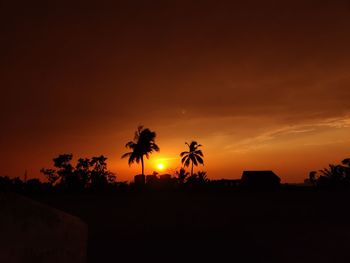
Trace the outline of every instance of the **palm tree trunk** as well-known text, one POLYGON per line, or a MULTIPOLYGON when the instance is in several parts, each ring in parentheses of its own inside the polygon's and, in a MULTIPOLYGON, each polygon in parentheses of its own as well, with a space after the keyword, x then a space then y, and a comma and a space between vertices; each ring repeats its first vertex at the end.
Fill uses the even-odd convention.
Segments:
POLYGON ((145 184, 145 180, 144 169, 144 160, 142 155, 141 159, 142 171, 143 184, 145 184))
POLYGON ((191 178, 193 175, 193 163, 192 161, 191 174, 191 178))

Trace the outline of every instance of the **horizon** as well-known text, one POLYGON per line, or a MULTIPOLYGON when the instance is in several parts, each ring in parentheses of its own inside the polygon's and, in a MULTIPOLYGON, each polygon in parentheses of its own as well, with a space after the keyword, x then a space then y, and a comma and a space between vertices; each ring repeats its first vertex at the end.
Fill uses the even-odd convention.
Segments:
POLYGON ((0 44, 2 57, 0 65, 3 76, 0 81, 2 92, 0 107, 1 136, 0 175, 23 177, 26 169, 29 178, 40 177, 40 169, 51 167, 53 158, 60 154, 72 152, 75 158, 103 155, 107 157, 108 168, 117 175, 117 181, 132 181, 135 174, 140 174, 140 165, 128 166, 127 160, 119 158, 126 152, 125 144, 132 139, 137 126, 141 124, 157 133, 156 142, 161 150, 145 161, 145 174, 151 174, 162 163, 164 171, 181 168, 180 152, 187 150, 185 143, 194 140, 203 145, 204 165, 196 167, 194 171, 205 170, 210 179, 239 179, 244 170, 271 170, 281 177, 282 183, 301 183, 311 171, 316 171, 349 157, 350 108, 349 104, 350 92, 350 4, 347 0, 325 1, 257 1, 242 2, 222 1, 152 1, 96 1, 88 0, 83 3, 67 1, 56 3, 4 3, 2 30, 3 40, 0 44))

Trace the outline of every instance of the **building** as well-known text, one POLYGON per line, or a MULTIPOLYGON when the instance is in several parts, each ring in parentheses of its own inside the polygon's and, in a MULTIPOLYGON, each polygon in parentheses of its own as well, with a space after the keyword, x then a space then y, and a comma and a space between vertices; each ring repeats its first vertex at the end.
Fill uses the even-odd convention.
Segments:
POLYGON ((137 175, 134 176, 134 181, 135 185, 145 185, 145 176, 141 174, 137 175))
POLYGON ((250 188, 267 189, 276 188, 280 186, 280 177, 279 177, 272 171, 266 170, 268 171, 244 171, 241 178, 241 186, 245 188, 250 188))

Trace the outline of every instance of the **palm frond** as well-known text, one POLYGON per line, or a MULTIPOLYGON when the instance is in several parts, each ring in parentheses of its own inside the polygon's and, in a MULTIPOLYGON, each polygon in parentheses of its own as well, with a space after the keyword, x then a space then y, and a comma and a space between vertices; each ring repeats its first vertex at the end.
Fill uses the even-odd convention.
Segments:
POLYGON ((197 150, 193 152, 195 153, 195 154, 200 156, 203 157, 203 154, 201 150, 197 150))
POLYGON ((187 167, 191 164, 190 163, 191 159, 189 158, 188 157, 184 163, 184 166, 187 167))
POLYGON ((161 151, 160 150, 160 149, 157 144, 153 143, 152 142, 151 148, 157 152, 161 151))
POLYGON ((126 143, 125 147, 127 148, 134 149, 136 145, 135 142, 132 141, 128 141, 130 142, 126 143))
POLYGON ((181 160, 182 164, 187 160, 188 156, 184 156, 181 160))
POLYGON ((199 155, 195 155, 195 157, 198 162, 198 163, 203 165, 204 161, 203 160, 199 155))
POLYGON ((180 153, 180 157, 184 157, 182 156, 189 154, 189 152, 185 151, 180 153))
POLYGON ((197 166, 198 164, 195 156, 193 155, 189 155, 190 158, 194 165, 197 166))
POLYGON ((121 158, 125 158, 131 156, 133 152, 128 152, 124 154, 121 156, 121 158))

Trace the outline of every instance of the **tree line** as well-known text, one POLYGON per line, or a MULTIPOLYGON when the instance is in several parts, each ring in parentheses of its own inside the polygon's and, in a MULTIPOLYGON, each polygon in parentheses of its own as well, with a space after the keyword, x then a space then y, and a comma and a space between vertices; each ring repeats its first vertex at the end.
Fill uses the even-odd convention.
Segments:
MULTIPOLYGON (((6 176, 0 178, 0 189, 8 189, 24 191, 60 191, 64 192, 103 191, 129 186, 126 182, 117 182, 115 174, 108 170, 107 165, 107 158, 103 155, 90 158, 79 158, 75 164, 73 164, 73 154, 61 154, 53 159, 53 168, 42 168, 40 171, 48 181, 44 183, 37 179, 22 180, 18 177, 12 179, 6 176)), ((153 187, 156 186, 169 186, 200 185, 209 182, 205 171, 199 171, 194 174, 194 167, 204 163, 203 159, 204 155, 200 149, 201 145, 194 141, 184 144, 188 146, 188 150, 180 153, 181 160, 183 167, 175 172, 174 176, 164 175, 166 176, 159 175, 155 172, 151 175, 145 175, 144 171, 145 163, 145 159, 149 159, 153 152, 159 152, 160 148, 156 143, 156 132, 139 125, 135 133, 134 138, 125 145, 130 151, 122 155, 121 158, 128 158, 128 164, 131 165, 136 162, 137 164, 141 163, 141 174, 137 175, 140 179, 141 184, 153 187), (191 169, 189 173, 185 168, 191 166, 191 169)), ((133 186, 134 182, 129 185, 133 186)))
POLYGON ((305 181, 309 183, 314 186, 321 188, 325 188, 336 189, 345 188, 350 189, 350 158, 345 158, 347 159, 342 160, 340 164, 329 164, 329 168, 324 168, 318 171, 310 171, 309 176, 305 181))
MULTIPOLYGON (((129 166, 136 162, 137 164, 141 163, 141 180, 145 181, 144 166, 145 156, 148 160, 153 152, 159 152, 160 148, 155 142, 156 134, 155 132, 149 129, 142 126, 139 126, 134 136, 133 140, 126 143, 125 147, 132 151, 123 154, 121 158, 128 158, 128 162, 129 166)), ((202 145, 197 143, 195 140, 190 143, 185 143, 188 147, 188 151, 180 152, 181 161, 184 167, 189 167, 191 164, 191 171, 189 179, 191 181, 196 180, 205 177, 206 173, 201 172, 201 173, 194 174, 194 166, 198 166, 198 164, 204 164, 203 158, 204 156, 201 150, 199 149, 202 145)), ((188 176, 184 170, 180 170, 177 174, 178 176, 181 172, 181 176, 180 182, 184 182, 188 176)))
MULTIPOLYGON (((75 164, 73 164, 73 154, 61 154, 53 159, 53 168, 43 168, 40 171, 48 181, 43 183, 38 179, 23 180, 18 177, 12 179, 6 176, 0 177, 0 190, 12 190, 28 192, 57 191, 62 192, 71 192, 78 193, 84 191, 89 191, 93 192, 113 190, 121 188, 145 186, 143 187, 180 187, 208 185, 211 181, 209 180, 205 171, 194 171, 194 167, 200 165, 204 165, 204 156, 201 149, 202 145, 195 141, 189 143, 185 143, 188 149, 178 154, 181 159, 182 167, 172 175, 167 174, 161 175, 155 172, 150 175, 145 175, 145 160, 150 158, 151 154, 160 151, 159 147, 156 143, 156 132, 139 125, 132 140, 126 143, 125 147, 131 150, 120 157, 127 158, 129 166, 134 163, 141 164, 141 174, 135 176, 135 181, 129 184, 126 182, 117 182, 115 174, 108 170, 107 165, 107 159, 104 155, 87 158, 79 158, 75 164), (191 171, 186 171, 187 167, 191 171)), ((331 164, 326 168, 316 171, 311 171, 305 183, 314 187, 327 189, 332 188, 340 189, 343 188, 350 189, 350 158, 346 158, 338 165, 331 164)), ((220 183, 227 185, 237 185, 237 180, 218 180, 210 185, 220 185, 220 183)))

